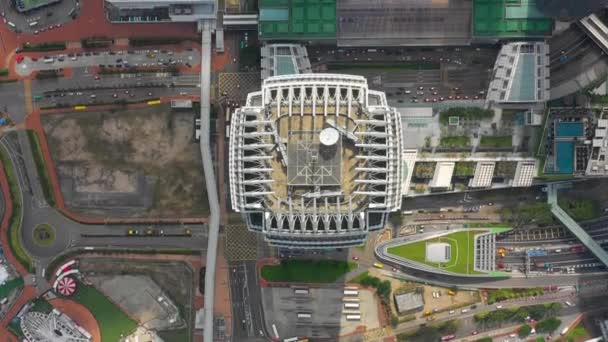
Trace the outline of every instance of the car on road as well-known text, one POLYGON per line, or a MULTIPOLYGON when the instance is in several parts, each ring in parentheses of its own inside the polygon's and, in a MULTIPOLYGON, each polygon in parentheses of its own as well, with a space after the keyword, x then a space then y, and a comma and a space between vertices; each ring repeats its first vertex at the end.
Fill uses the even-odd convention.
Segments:
POLYGON ((472 332, 471 335, 476 335, 480 333, 476 330, 472 332))
POLYGON ((191 236, 192 234, 192 233, 191 229, 187 228, 184 230, 184 234, 188 236, 191 236))
POLYGON ((352 259, 356 261, 360 259, 359 258, 358 256, 353 256, 352 259))
POLYGON ((449 313, 450 315, 455 313, 455 310, 450 310, 449 313))

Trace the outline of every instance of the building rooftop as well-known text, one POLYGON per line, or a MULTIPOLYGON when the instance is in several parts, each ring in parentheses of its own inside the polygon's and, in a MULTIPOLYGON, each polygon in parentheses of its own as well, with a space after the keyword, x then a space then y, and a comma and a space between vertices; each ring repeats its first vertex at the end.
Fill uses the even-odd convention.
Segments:
POLYGON ((272 76, 277 76, 295 74, 311 73, 312 71, 307 51, 305 47, 297 44, 269 44, 261 47, 261 76, 262 80, 272 76))
POLYGON ((259 39, 335 39, 336 35, 336 0, 260 0, 259 5, 260 10, 259 27, 259 39))
POLYGON ((473 11, 473 38, 480 38, 484 37, 503 38, 538 37, 548 36, 552 33, 553 25, 553 20, 545 17, 543 13, 539 11, 536 4, 536 0, 474 0, 473 11))
POLYGON ((444 0, 440 1, 426 0, 383 0, 371 2, 366 0, 339 0, 337 4, 338 46, 392 46, 415 45, 463 45, 468 44, 471 36, 471 21, 472 5, 470 1, 462 0, 444 0))
POLYGON ((449 188, 451 185, 451 181, 455 166, 455 162, 439 162, 436 163, 434 175, 429 185, 432 188, 449 188))
POLYGON ((246 106, 237 110, 232 118, 230 140, 230 177, 233 208, 247 215, 249 229, 265 231, 269 239, 282 246, 295 244, 344 246, 361 244, 369 230, 382 228, 387 212, 398 210, 401 204, 402 166, 400 158, 402 151, 400 121, 396 110, 387 106, 385 94, 368 90, 365 77, 331 74, 301 74, 269 77, 263 81, 262 91, 249 94, 246 106), (370 222, 370 212, 379 213, 377 222, 370 222))
POLYGON ((421 309, 424 305, 424 301, 421 294, 414 291, 411 292, 395 295, 395 301, 397 306, 397 310, 401 313, 413 311, 421 309))

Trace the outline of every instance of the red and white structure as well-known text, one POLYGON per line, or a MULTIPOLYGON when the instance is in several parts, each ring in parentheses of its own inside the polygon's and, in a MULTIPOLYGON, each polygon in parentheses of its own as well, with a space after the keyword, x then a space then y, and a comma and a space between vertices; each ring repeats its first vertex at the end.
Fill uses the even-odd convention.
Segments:
POLYGON ((68 297, 66 296, 71 296, 76 290, 76 281, 71 277, 63 277, 58 283, 57 287, 57 291, 62 295, 68 297))

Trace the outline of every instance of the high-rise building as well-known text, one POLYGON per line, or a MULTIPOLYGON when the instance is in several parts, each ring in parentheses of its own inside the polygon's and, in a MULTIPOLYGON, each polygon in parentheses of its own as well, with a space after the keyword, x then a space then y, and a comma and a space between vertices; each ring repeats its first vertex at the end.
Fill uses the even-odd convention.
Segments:
POLYGON ((403 148, 400 116, 394 108, 388 107, 385 93, 369 90, 365 77, 333 74, 301 74, 270 77, 264 80, 261 91, 250 93, 245 106, 236 110, 231 119, 229 162, 232 209, 244 214, 249 229, 264 234, 271 245, 289 248, 335 248, 355 246, 364 243, 369 231, 382 229, 389 212, 399 210, 401 203, 401 190, 404 173, 401 157, 403 148))

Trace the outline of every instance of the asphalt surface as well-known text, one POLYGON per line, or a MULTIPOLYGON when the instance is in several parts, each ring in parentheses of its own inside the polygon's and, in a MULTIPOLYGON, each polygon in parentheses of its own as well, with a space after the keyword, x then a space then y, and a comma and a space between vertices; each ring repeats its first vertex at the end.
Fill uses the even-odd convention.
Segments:
POLYGON ((70 220, 48 205, 44 198, 31 152, 31 148, 23 130, 5 135, 0 140, 0 146, 7 151, 15 169, 19 182, 23 204, 22 241, 24 247, 34 260, 37 266, 38 280, 36 284, 39 290, 44 291, 47 286, 41 274, 51 260, 60 253, 72 248, 85 248, 90 249, 103 248, 126 248, 157 249, 163 248, 182 249, 203 249, 207 238, 207 227, 203 225, 187 225, 193 236, 185 235, 186 225, 84 225, 70 220), (35 242, 33 236, 34 227, 43 223, 49 224, 55 228, 56 237, 54 242, 49 245, 43 246, 35 242), (149 228, 164 231, 164 236, 148 236, 143 232, 149 228), (133 236, 128 236, 128 230, 137 230, 143 235, 133 236))
POLYGON ((233 316, 233 337, 235 341, 264 341, 265 331, 264 316, 261 299, 261 294, 255 261, 232 263, 229 265, 230 271, 230 282, 231 300, 233 316))

